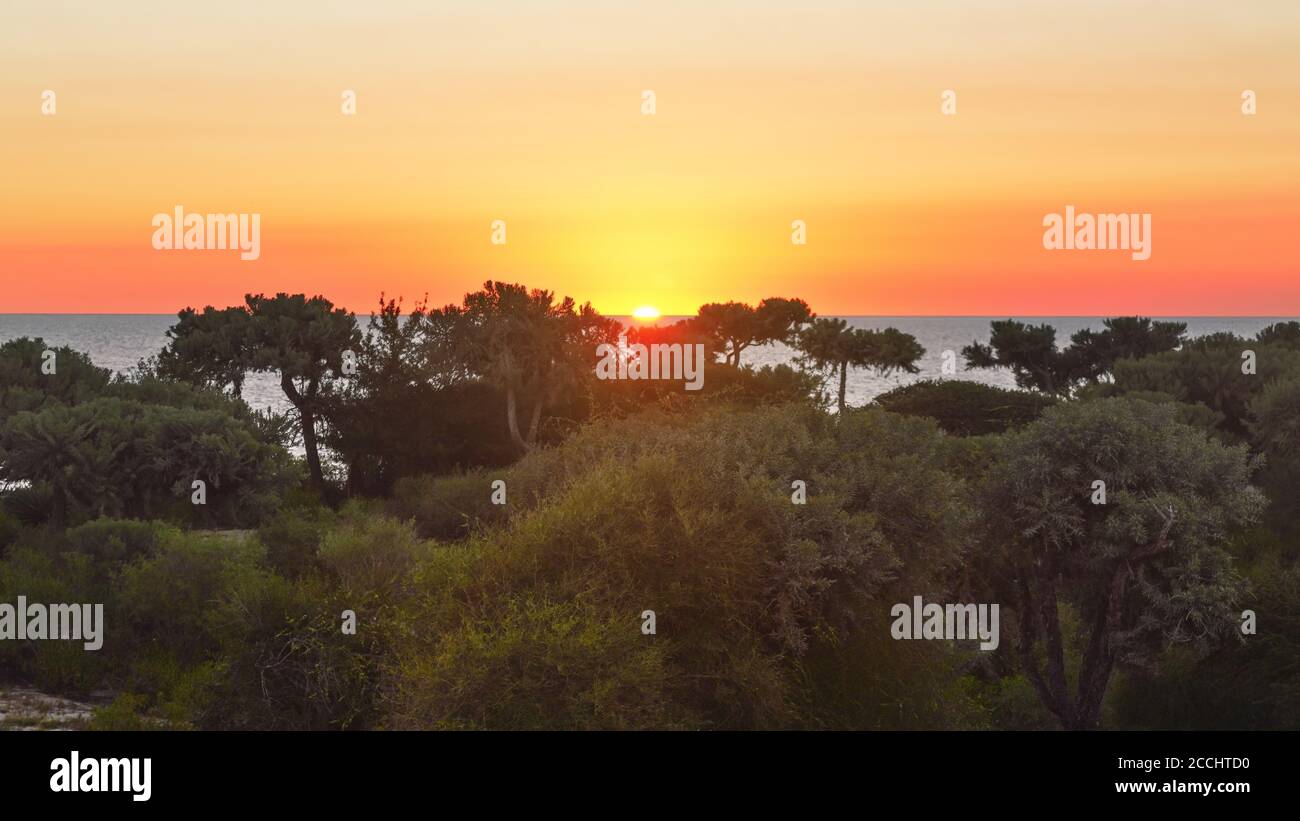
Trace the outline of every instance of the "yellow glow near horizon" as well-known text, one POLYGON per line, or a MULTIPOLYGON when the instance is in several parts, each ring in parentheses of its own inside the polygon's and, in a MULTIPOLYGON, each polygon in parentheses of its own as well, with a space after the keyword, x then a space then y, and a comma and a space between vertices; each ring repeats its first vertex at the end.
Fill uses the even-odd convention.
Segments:
POLYGON ((126 1, 113 5, 7 0, 0 32, 0 130, 6 146, 0 207, 0 312, 172 313, 187 305, 238 305, 248 292, 323 294, 340 306, 366 314, 381 294, 455 304, 488 279, 524 283, 620 316, 652 294, 664 316, 691 315, 704 303, 798 296, 822 315, 1293 315, 1300 311, 1300 151, 1300 5, 1288 0, 1249 3, 1007 0, 895 3, 645 0, 624 3, 499 1, 490 13, 469 0, 341 2, 230 0, 220 5, 126 1), (1152 213, 1152 259, 1045 250, 1042 219, 1070 204, 1081 213, 1152 213), (261 214, 261 255, 153 250, 151 217, 180 205, 189 212, 261 214), (490 241, 496 220, 508 222, 508 245, 490 241), (1256 115, 1241 109, 1246 89, 1259 96, 1256 115), (793 222, 806 224, 806 245, 792 241, 793 222), (43 92, 57 94, 57 107, 43 114, 43 92), (941 108, 948 89, 957 97, 952 115, 941 108), (355 92, 355 112, 344 112, 343 92, 355 92))
POLYGON ((633 311, 633 317, 639 320, 646 321, 652 321, 660 318, 661 314, 659 310, 652 306, 640 306, 633 311))

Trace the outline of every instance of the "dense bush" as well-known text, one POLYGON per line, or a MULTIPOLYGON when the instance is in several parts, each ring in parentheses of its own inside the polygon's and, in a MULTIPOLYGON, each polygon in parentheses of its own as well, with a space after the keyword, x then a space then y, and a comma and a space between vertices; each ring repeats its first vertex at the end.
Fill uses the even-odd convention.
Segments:
POLYGON ((1274 381, 1300 374, 1300 350, 1280 344, 1241 339, 1230 334, 1217 334, 1192 340, 1179 349, 1139 359, 1120 360, 1115 366, 1113 392, 1120 395, 1137 392, 1160 392, 1182 403, 1203 405, 1221 416, 1219 430, 1228 441, 1246 441, 1249 436, 1251 403, 1274 381), (1249 350, 1255 353, 1256 373, 1242 373, 1243 353, 1249 350))
MULTIPOLYGON (((511 498, 509 519, 483 528, 461 546, 436 549, 418 571, 421 584, 394 655, 387 691, 393 723, 403 727, 634 726, 769 727, 841 724, 886 725, 900 706, 881 706, 876 692, 836 677, 835 685, 808 678, 832 659, 843 662, 861 652, 867 631, 875 630, 898 597, 939 591, 947 570, 960 561, 970 512, 961 503, 961 484, 943 471, 942 437, 930 423, 873 411, 850 412, 840 423, 816 410, 799 406, 752 411, 714 410, 677 425, 653 415, 590 426, 558 449, 533 453, 505 475, 511 498), (820 683, 853 709, 834 714, 812 695, 820 683), (643 610, 655 610, 658 632, 651 637, 638 632, 643 610), (791 483, 807 482, 807 504, 792 504, 791 483)), ((937 694, 955 686, 954 666, 940 685, 912 688, 907 677, 918 668, 903 664, 879 671, 900 698, 926 698, 903 708, 937 726, 960 716, 940 709, 937 694)))
POLYGON ((101 516, 167 518, 201 524, 247 525, 255 522, 277 505, 280 496, 296 480, 292 464, 284 450, 265 441, 252 426, 219 410, 176 407, 105 397, 74 405, 50 405, 37 412, 15 413, 0 429, 0 481, 22 481, 49 490, 52 522, 78 522, 101 516), (196 479, 206 483, 206 504, 192 504, 192 484, 196 479))
POLYGON ((382 496, 390 493, 395 483, 406 477, 430 473, 446 473, 468 467, 487 465, 507 465, 517 457, 517 449, 510 440, 505 414, 497 410, 504 400, 499 390, 482 381, 471 381, 440 389, 428 383, 385 380, 372 385, 360 378, 347 392, 331 400, 325 441, 346 467, 348 491, 356 495, 382 496))
POLYGON ((15 481, 0 492, 0 599, 104 603, 105 647, 92 654, 73 642, 0 642, 0 675, 73 695, 108 688, 116 698, 90 722, 94 728, 809 728, 1300 727, 1292 659, 1300 645, 1295 514, 1300 483, 1300 324, 1282 323, 1249 340, 1218 334, 1136 361, 1151 327, 1112 322, 1109 337, 1088 341, 1114 381, 1094 362, 1066 401, 954 380, 913 384, 881 396, 874 407, 829 415, 817 401, 815 379, 794 370, 709 363, 700 393, 671 382, 575 380, 564 390, 469 374, 439 343, 439 322, 404 323, 390 304, 350 380, 327 377, 319 406, 353 494, 387 497, 325 508, 286 452, 287 423, 215 391, 157 378, 151 368, 115 381, 75 352, 60 350, 58 377, 41 375, 39 339, 0 345, 0 480, 15 481), (961 642, 893 640, 890 608, 917 595, 934 602, 1002 602, 1002 647, 984 654, 961 642), (527 406, 544 390, 544 411, 523 456, 506 425, 503 391, 512 385, 527 406), (1247 606, 1259 613, 1259 635, 1236 636, 1236 617, 1247 606), (208 479, 208 506, 190 505, 190 477, 208 479), (1263 503, 1252 479, 1272 500, 1264 523, 1243 531, 1263 503), (1244 348, 1257 352, 1258 374, 1239 373, 1244 348), (1089 501, 1094 479, 1107 481, 1107 504, 1089 501), (645 610, 655 611, 655 633, 642 632, 645 610), (495 481, 504 481, 505 504, 493 500, 495 481), (220 533, 183 528, 253 526, 220 533))
POLYGON ((0 344, 0 424, 17 412, 38 411, 48 406, 77 404, 100 396, 111 381, 111 372, 95 366, 86 355, 67 347, 49 349, 43 339, 23 337, 0 344), (46 349, 54 351, 54 374, 43 372, 46 349))
POLYGON ((1300 687, 1297 683, 1296 659, 1300 657, 1300 571, 1294 551, 1280 545, 1268 545, 1269 537, 1263 532, 1254 534, 1255 544, 1239 545, 1254 590, 1241 604, 1255 612, 1257 619, 1255 635, 1239 635, 1205 655, 1186 650, 1174 652, 1155 668, 1130 672, 1118 685, 1115 701, 1116 726, 1127 729, 1168 728, 1191 729, 1300 729, 1300 687))
POLYGON ((964 380, 926 380, 893 389, 875 398, 874 403, 891 412, 934 419, 945 432, 962 437, 1002 432, 1032 422, 1045 409, 1055 404, 1055 399, 1045 394, 1019 390, 1013 391, 964 380))

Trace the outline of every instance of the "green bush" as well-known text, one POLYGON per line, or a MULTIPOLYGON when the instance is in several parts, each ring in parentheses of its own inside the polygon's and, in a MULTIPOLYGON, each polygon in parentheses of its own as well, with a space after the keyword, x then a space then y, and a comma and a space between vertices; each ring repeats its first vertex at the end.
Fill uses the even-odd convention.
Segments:
POLYGON ((32 681, 40 688, 56 692, 85 693, 99 686, 109 669, 110 658, 106 650, 113 635, 107 601, 110 593, 103 583, 91 557, 75 551, 62 550, 61 534, 25 534, 0 563, 0 600, 15 605, 20 594, 32 603, 106 603, 105 609, 104 648, 93 652, 86 651, 80 641, 0 641, 0 670, 18 678, 32 681))
POLYGON ((221 637, 211 618, 211 609, 229 587, 243 579, 266 574, 259 568, 263 555, 261 546, 253 542, 236 540, 216 535, 177 534, 165 540, 153 556, 138 558, 124 567, 115 581, 115 603, 105 619, 112 618, 114 650, 129 659, 142 659, 152 652, 163 653, 185 666, 211 660, 221 637))
POLYGON ((221 411, 149 405, 132 400, 101 398, 73 406, 52 405, 36 413, 16 413, 0 429, 0 481, 24 481, 51 490, 54 523, 75 523, 102 516, 173 519, 203 525, 247 526, 268 513, 296 478, 289 455, 277 445, 266 443, 257 429, 221 411), (192 504, 192 481, 206 482, 206 504, 192 504))
POLYGON ((151 556, 165 539, 178 537, 179 533, 174 527, 160 522, 101 518, 68 529, 65 533, 65 539, 70 549, 86 554, 106 573, 116 570, 118 566, 137 558, 151 556))
MULTIPOLYGON (((971 514, 962 504, 962 484, 944 471, 945 440, 930 423, 873 410, 851 411, 838 421, 810 407, 791 406, 744 411, 721 407, 683 419, 654 413, 588 427, 556 449, 534 452, 506 473, 510 518, 483 527, 461 545, 438 548, 419 567, 414 598, 399 612, 384 690, 393 723, 406 727, 656 727, 804 727, 829 720, 816 710, 814 674, 831 658, 847 661, 899 596, 939 592, 962 555, 971 514), (639 632, 642 610, 656 611, 657 634, 639 632), (806 504, 792 504, 792 481, 807 482, 806 504), (634 681, 620 674, 624 664, 640 672, 634 681)), ((955 693, 956 666, 932 676, 946 681, 929 687, 909 687, 911 669, 901 665, 879 671, 900 697, 929 698, 929 705, 906 708, 941 723, 934 709, 939 693, 955 693)), ((857 704, 861 726, 880 726, 877 691, 865 683, 836 697, 857 704)))
POLYGON ((96 367, 87 356, 68 347, 53 348, 55 373, 43 373, 44 353, 49 348, 43 339, 22 337, 0 344, 0 425, 17 412, 38 411, 53 405, 70 405, 88 401, 101 395, 111 381, 111 374, 108 370, 96 367))
POLYGON ((318 505, 285 508, 278 511, 260 526, 257 532, 258 540, 266 547, 266 562, 275 573, 294 580, 320 568, 319 555, 320 543, 331 526, 336 523, 337 517, 331 509, 318 505))
POLYGON ((156 722, 150 722, 143 714, 149 700, 145 697, 131 693, 121 693, 109 704, 95 709, 89 722, 87 729, 95 731, 132 731, 156 729, 156 722))
POLYGON ((1045 394, 1020 390, 1009 390, 964 380, 925 380, 893 389, 875 398, 875 404, 891 412, 934 419, 945 432, 959 436, 971 436, 1002 432, 1032 422, 1047 408, 1056 403, 1055 399, 1045 394))
POLYGON ((341 633, 340 613, 351 604, 335 590, 310 577, 292 583, 267 573, 242 577, 225 592, 211 612, 220 653, 210 682, 204 687, 201 707, 196 712, 196 723, 202 729, 307 730, 365 728, 374 725, 376 665, 373 653, 383 626, 366 622, 360 612, 357 636, 341 633))
POLYGON ((1142 392, 1159 392, 1185 403, 1203 405, 1220 416, 1219 433, 1231 444, 1249 439, 1252 402, 1274 381, 1300 375, 1300 351, 1279 343, 1242 339, 1229 334, 1217 334, 1192 340, 1178 350, 1138 359, 1121 360, 1115 365, 1112 393, 1119 395, 1142 392), (1248 375, 1242 372, 1242 353, 1247 350, 1255 351, 1257 372, 1248 375))

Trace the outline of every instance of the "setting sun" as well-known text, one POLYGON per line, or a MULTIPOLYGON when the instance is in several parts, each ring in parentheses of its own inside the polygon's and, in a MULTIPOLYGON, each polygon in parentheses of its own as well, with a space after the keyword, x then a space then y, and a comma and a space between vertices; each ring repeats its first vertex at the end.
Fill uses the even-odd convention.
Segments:
POLYGON ((659 310, 652 306, 642 306, 637 308, 633 312, 633 317, 640 320, 649 321, 658 319, 661 315, 659 310))

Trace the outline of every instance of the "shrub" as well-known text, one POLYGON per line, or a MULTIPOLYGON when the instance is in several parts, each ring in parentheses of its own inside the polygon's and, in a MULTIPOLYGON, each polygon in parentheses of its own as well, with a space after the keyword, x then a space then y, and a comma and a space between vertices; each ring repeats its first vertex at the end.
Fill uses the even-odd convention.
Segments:
MULTIPOLYGON (((804 664, 807 659, 847 658, 900 595, 938 591, 962 552, 970 514, 961 501, 962 484, 944 472, 944 440, 931 423, 872 410, 851 411, 838 421, 812 408, 791 406, 739 412, 721 407, 680 420, 654 413, 588 427, 558 448, 532 453, 507 473, 510 518, 481 528, 460 546, 436 548, 420 566, 415 596, 400 611, 383 693, 394 724, 407 727, 665 726, 777 727, 815 724, 808 677, 826 668, 804 664), (641 611, 657 612, 657 634, 639 634, 641 611), (807 504, 792 504, 791 482, 807 482, 807 504), (623 664, 643 672, 635 682, 617 673, 623 664)), ((860 705, 864 724, 877 693, 863 686, 841 696, 860 705)), ((908 669, 901 667, 880 672, 906 698, 908 669)))
POLYGON ((148 405, 132 400, 101 398, 73 406, 54 405, 35 413, 18 413, 0 428, 0 481, 27 481, 52 493, 52 517, 56 523, 79 522, 101 516, 174 519, 200 524, 251 524, 271 510, 295 478, 288 455, 278 446, 263 441, 256 429, 221 411, 148 405), (206 505, 191 504, 191 481, 202 480, 206 483, 206 505))
POLYGON ((276 573, 290 579, 296 579, 320 568, 319 555, 320 542, 328 530, 337 520, 337 516, 328 508, 318 505, 283 508, 261 525, 257 532, 258 540, 266 547, 266 563, 276 573))
POLYGON ((363 622, 356 636, 341 633, 339 615, 350 603, 331 588, 310 577, 294 582, 267 574, 241 577, 221 598, 212 612, 221 652, 210 683, 204 688, 202 706, 197 712, 196 723, 203 729, 306 730, 364 728, 373 724, 375 666, 371 649, 382 626, 363 622))
POLYGON ((70 405, 88 401, 101 395, 111 380, 111 374, 108 370, 96 367, 86 355, 67 347, 54 348, 55 373, 43 373, 44 353, 48 347, 43 339, 22 337, 0 344, 0 425, 17 412, 39 411, 52 405, 70 405))
POLYGON ((1008 390, 971 381, 954 380, 926 380, 899 387, 875 398, 874 403, 891 412, 934 419, 945 432, 959 436, 971 436, 1002 432, 1031 422, 1057 400, 1042 393, 1019 390, 1008 390))

